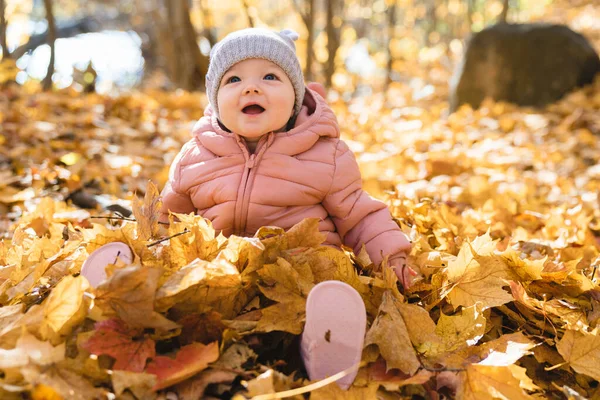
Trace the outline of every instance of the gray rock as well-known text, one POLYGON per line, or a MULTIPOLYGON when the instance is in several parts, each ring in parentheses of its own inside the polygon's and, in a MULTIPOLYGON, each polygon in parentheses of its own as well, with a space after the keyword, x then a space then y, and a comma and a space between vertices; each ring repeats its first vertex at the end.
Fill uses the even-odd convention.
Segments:
POLYGON ((468 103, 477 109, 485 97, 519 104, 540 107, 557 100, 575 88, 592 82, 595 76, 600 70, 600 58, 589 42, 581 35, 562 25, 538 24, 497 24, 473 35, 466 46, 463 58, 456 70, 450 84, 450 112, 454 111, 462 104, 468 103))

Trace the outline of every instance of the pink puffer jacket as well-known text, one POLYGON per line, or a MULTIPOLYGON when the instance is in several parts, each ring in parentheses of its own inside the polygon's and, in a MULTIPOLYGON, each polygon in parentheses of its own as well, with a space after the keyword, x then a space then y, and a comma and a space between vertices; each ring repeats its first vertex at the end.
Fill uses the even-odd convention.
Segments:
POLYGON ((212 221, 214 229, 226 235, 252 236, 261 226, 277 226, 288 229, 308 216, 321 218, 319 230, 327 234, 326 244, 339 245, 343 243, 358 252, 364 244, 373 262, 379 264, 385 255, 395 256, 410 248, 410 243, 393 220, 385 204, 371 197, 361 189, 361 176, 354 155, 340 138, 336 117, 323 98, 313 90, 307 89, 302 110, 293 129, 282 133, 269 133, 261 138, 253 155, 249 153, 242 137, 223 130, 209 106, 194 128, 193 138, 185 144, 171 166, 169 180, 162 192, 163 205, 161 219, 165 221, 169 211, 180 213, 195 212, 212 221))

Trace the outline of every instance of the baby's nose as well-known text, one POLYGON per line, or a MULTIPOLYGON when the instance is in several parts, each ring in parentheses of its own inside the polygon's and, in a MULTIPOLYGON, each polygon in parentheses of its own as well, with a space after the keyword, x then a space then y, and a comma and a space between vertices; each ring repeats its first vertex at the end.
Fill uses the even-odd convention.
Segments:
POLYGON ((259 93, 259 89, 256 85, 252 84, 246 87, 245 92, 247 94, 255 93, 257 94, 259 93))

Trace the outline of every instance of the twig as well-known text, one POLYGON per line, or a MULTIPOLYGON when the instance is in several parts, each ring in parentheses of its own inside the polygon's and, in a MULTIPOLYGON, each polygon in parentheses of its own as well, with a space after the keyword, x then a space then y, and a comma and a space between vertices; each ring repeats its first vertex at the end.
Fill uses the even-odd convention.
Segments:
POLYGON ((438 368, 434 368, 426 367, 421 361, 421 368, 430 372, 442 372, 446 371, 453 372, 462 372, 466 370, 466 368, 450 368, 444 367, 438 368))
POLYGON ((559 336, 556 333, 549 330, 545 325, 545 323, 541 323, 536 319, 527 320, 518 313, 512 310, 505 305, 501 305, 503 306, 496 307, 497 310, 516 321, 522 320, 524 323, 523 327, 527 328, 528 324, 532 324, 541 331, 557 337, 559 336))
POLYGON ((123 216, 114 217, 102 216, 90 216, 89 219, 101 219, 114 220, 118 220, 133 221, 135 222, 136 220, 132 218, 128 218, 123 216))
MULTIPOLYGON (((120 220, 136 222, 137 220, 133 218, 129 218, 122 216, 111 217, 107 216, 90 216, 89 219, 99 219, 116 220, 120 220)), ((158 221, 158 224, 163 225, 169 225, 169 223, 165 222, 158 221)))
POLYGON ((171 236, 158 240, 147 245, 146 247, 149 248, 163 242, 171 239, 178 236, 191 232, 191 231, 186 228, 185 229, 185 230, 181 232, 175 234, 171 236))

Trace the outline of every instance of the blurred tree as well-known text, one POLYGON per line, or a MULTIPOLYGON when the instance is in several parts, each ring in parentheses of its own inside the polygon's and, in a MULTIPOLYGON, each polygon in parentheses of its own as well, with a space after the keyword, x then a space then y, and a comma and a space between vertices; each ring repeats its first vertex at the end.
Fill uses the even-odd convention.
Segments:
POLYGON ((44 90, 49 90, 52 86, 52 77, 54 73, 55 55, 56 28, 54 15, 53 10, 53 0, 44 0, 44 5, 46 13, 46 17, 48 25, 48 29, 47 42, 50 46, 51 54, 47 72, 46 76, 43 81, 43 86, 44 90))
POLYGON ((212 11, 208 4, 208 0, 199 0, 198 3, 199 8, 202 15, 203 27, 203 35, 209 42, 211 48, 216 44, 217 40, 214 23, 214 19, 212 11))
POLYGON ((427 6, 427 12, 426 16, 427 20, 426 25, 427 26, 426 37, 424 43, 431 44, 432 33, 436 32, 437 34, 439 28, 438 24, 438 20, 436 10, 436 0, 430 0, 427 6))
POLYGON ((249 27, 253 27, 257 26, 255 21, 257 16, 256 15, 253 8, 249 4, 248 0, 242 0, 243 7, 248 21, 248 25, 249 27))
POLYGON ((136 13, 142 20, 151 22, 151 24, 144 24, 137 27, 142 29, 142 34, 148 38, 144 57, 149 56, 156 59, 157 65, 163 68, 171 82, 177 87, 189 90, 198 90, 204 88, 204 78, 208 68, 208 57, 202 54, 198 44, 196 31, 191 21, 189 4, 188 0, 155 0, 151 2, 144 0, 138 0, 136 6, 136 13))
POLYGON ((385 90, 387 91, 392 80, 392 68, 394 60, 393 56, 392 47, 393 40, 395 36, 396 20, 396 15, 397 5, 395 0, 389 2, 386 12, 387 16, 387 44, 386 48, 387 56, 386 75, 385 90))
POLYGON ((314 57, 314 51, 315 29, 314 25, 316 12, 316 1, 314 0, 293 0, 293 3, 301 17, 305 25, 308 34, 306 46, 306 56, 305 79, 309 81, 313 80, 313 71, 312 69, 314 57), (302 1, 302 6, 299 2, 302 1))
POLYGON ((0 45, 2 49, 3 59, 7 59, 11 57, 10 56, 6 38, 7 24, 5 12, 6 12, 5 0, 0 0, 0 45))
POLYGON ((467 18, 468 28, 469 32, 472 31, 473 23, 473 15, 475 7, 475 0, 466 0, 467 2, 467 18))
POLYGON ((341 40, 341 32, 344 22, 343 16, 344 14, 344 0, 326 0, 326 21, 327 46, 328 58, 325 67, 325 81, 327 87, 331 87, 333 74, 335 73, 335 62, 337 51, 340 46, 341 40))
POLYGON ((503 7, 501 12, 498 18, 498 22, 502 23, 506 23, 507 21, 507 17, 510 5, 509 2, 509 0, 503 0, 503 7))

